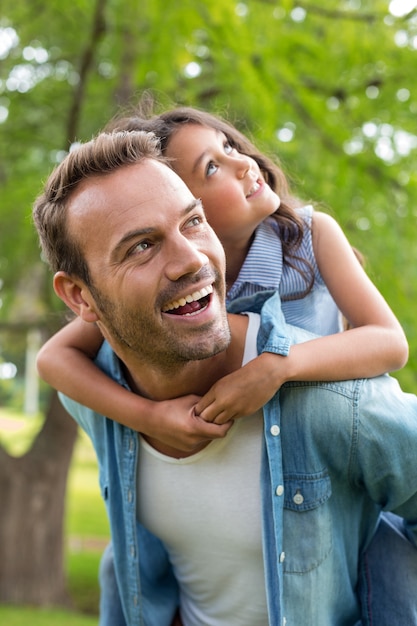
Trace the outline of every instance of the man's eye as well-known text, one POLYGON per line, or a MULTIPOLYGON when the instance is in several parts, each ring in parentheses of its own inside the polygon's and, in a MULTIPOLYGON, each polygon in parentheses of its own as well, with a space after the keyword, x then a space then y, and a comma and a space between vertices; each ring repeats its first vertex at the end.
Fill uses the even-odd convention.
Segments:
POLYGON ((143 252, 149 249, 150 247, 150 242, 148 241, 142 241, 137 243, 129 250, 128 256, 129 255, 130 257, 130 255, 143 252))
POLYGON ((203 221, 202 217, 200 216, 193 216, 188 222, 189 225, 192 226, 196 226, 200 225, 203 221))

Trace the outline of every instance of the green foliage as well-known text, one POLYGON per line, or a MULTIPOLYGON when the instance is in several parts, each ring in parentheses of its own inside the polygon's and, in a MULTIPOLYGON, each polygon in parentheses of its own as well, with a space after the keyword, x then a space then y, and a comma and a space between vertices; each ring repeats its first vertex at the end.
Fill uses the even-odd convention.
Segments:
POLYGON ((6 406, 12 409, 21 410, 24 400, 23 396, 24 396, 22 381, 17 379, 0 379, 0 406, 6 406))
POLYGON ((414 66, 417 19, 415 10, 400 18, 389 14, 389 0, 307 2, 260 0, 210 2, 203 0, 168 3, 163 0, 94 0, 76 0, 72 3, 3 0, 0 27, 13 27, 20 39, 0 65, 0 103, 9 113, 0 127, 0 182, 1 188, 0 275, 3 280, 1 318, 32 313, 35 320, 62 306, 51 292, 49 272, 41 268, 36 237, 30 222, 30 208, 44 178, 73 140, 87 140, 114 115, 119 107, 136 101, 144 89, 152 89, 164 105, 186 103, 227 115, 269 152, 279 157, 292 181, 295 192, 335 215, 353 243, 367 255, 369 272, 407 330, 411 349, 410 365, 399 375, 408 388, 415 388, 417 336, 412 306, 417 294, 416 202, 417 194, 415 117, 417 109, 414 66), (21 79, 19 89, 14 89, 9 80, 27 68, 33 84, 29 89, 21 79), (28 58, 28 48, 48 52, 48 59, 28 58))

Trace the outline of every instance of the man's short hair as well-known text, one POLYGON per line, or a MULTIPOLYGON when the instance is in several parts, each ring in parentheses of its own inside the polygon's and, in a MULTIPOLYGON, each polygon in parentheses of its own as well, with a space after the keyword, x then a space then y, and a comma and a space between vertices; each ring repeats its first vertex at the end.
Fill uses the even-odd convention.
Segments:
POLYGON ((122 132, 101 133, 90 141, 79 145, 71 151, 49 176, 42 193, 35 201, 32 215, 39 237, 43 255, 53 272, 62 271, 82 279, 87 285, 91 284, 88 267, 78 243, 71 238, 67 226, 67 208, 69 199, 82 181, 93 177, 104 176, 125 165, 138 163, 145 159, 153 159, 169 164, 162 155, 159 146, 159 141, 154 134, 141 131, 120 131, 122 132))

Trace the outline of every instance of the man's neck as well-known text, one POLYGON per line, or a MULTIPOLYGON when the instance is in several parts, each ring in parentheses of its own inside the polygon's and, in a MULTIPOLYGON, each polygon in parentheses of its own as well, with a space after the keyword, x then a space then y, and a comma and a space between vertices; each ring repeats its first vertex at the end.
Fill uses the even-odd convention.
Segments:
POLYGON ((248 320, 247 316, 241 315, 229 315, 231 338, 228 348, 220 353, 203 360, 195 360, 183 363, 179 362, 171 366, 157 366, 139 361, 135 363, 130 358, 122 359, 126 364, 126 378, 133 391, 143 396, 156 401, 166 400, 189 394, 204 395, 217 380, 241 367, 245 343, 248 320))
POLYGON ((148 365, 145 369, 141 365, 137 367, 132 367, 131 362, 125 370, 126 379, 133 392, 154 401, 163 401, 190 394, 204 395, 215 381, 228 373, 227 364, 229 360, 225 351, 215 356, 206 359, 185 363, 179 363, 174 367, 159 368, 148 365))

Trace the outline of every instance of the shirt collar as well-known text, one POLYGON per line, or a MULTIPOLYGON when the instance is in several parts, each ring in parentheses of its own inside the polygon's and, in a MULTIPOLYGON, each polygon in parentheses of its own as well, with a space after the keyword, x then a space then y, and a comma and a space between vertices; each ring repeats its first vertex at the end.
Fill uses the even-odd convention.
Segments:
POLYGON ((229 300, 233 298, 233 292, 237 291, 243 283, 250 283, 258 285, 265 289, 269 289, 278 290, 281 281, 283 264, 281 239, 280 241, 278 226, 271 219, 263 222, 258 226, 255 232, 255 236, 245 260, 242 266, 237 279, 230 289, 228 296, 229 300))

